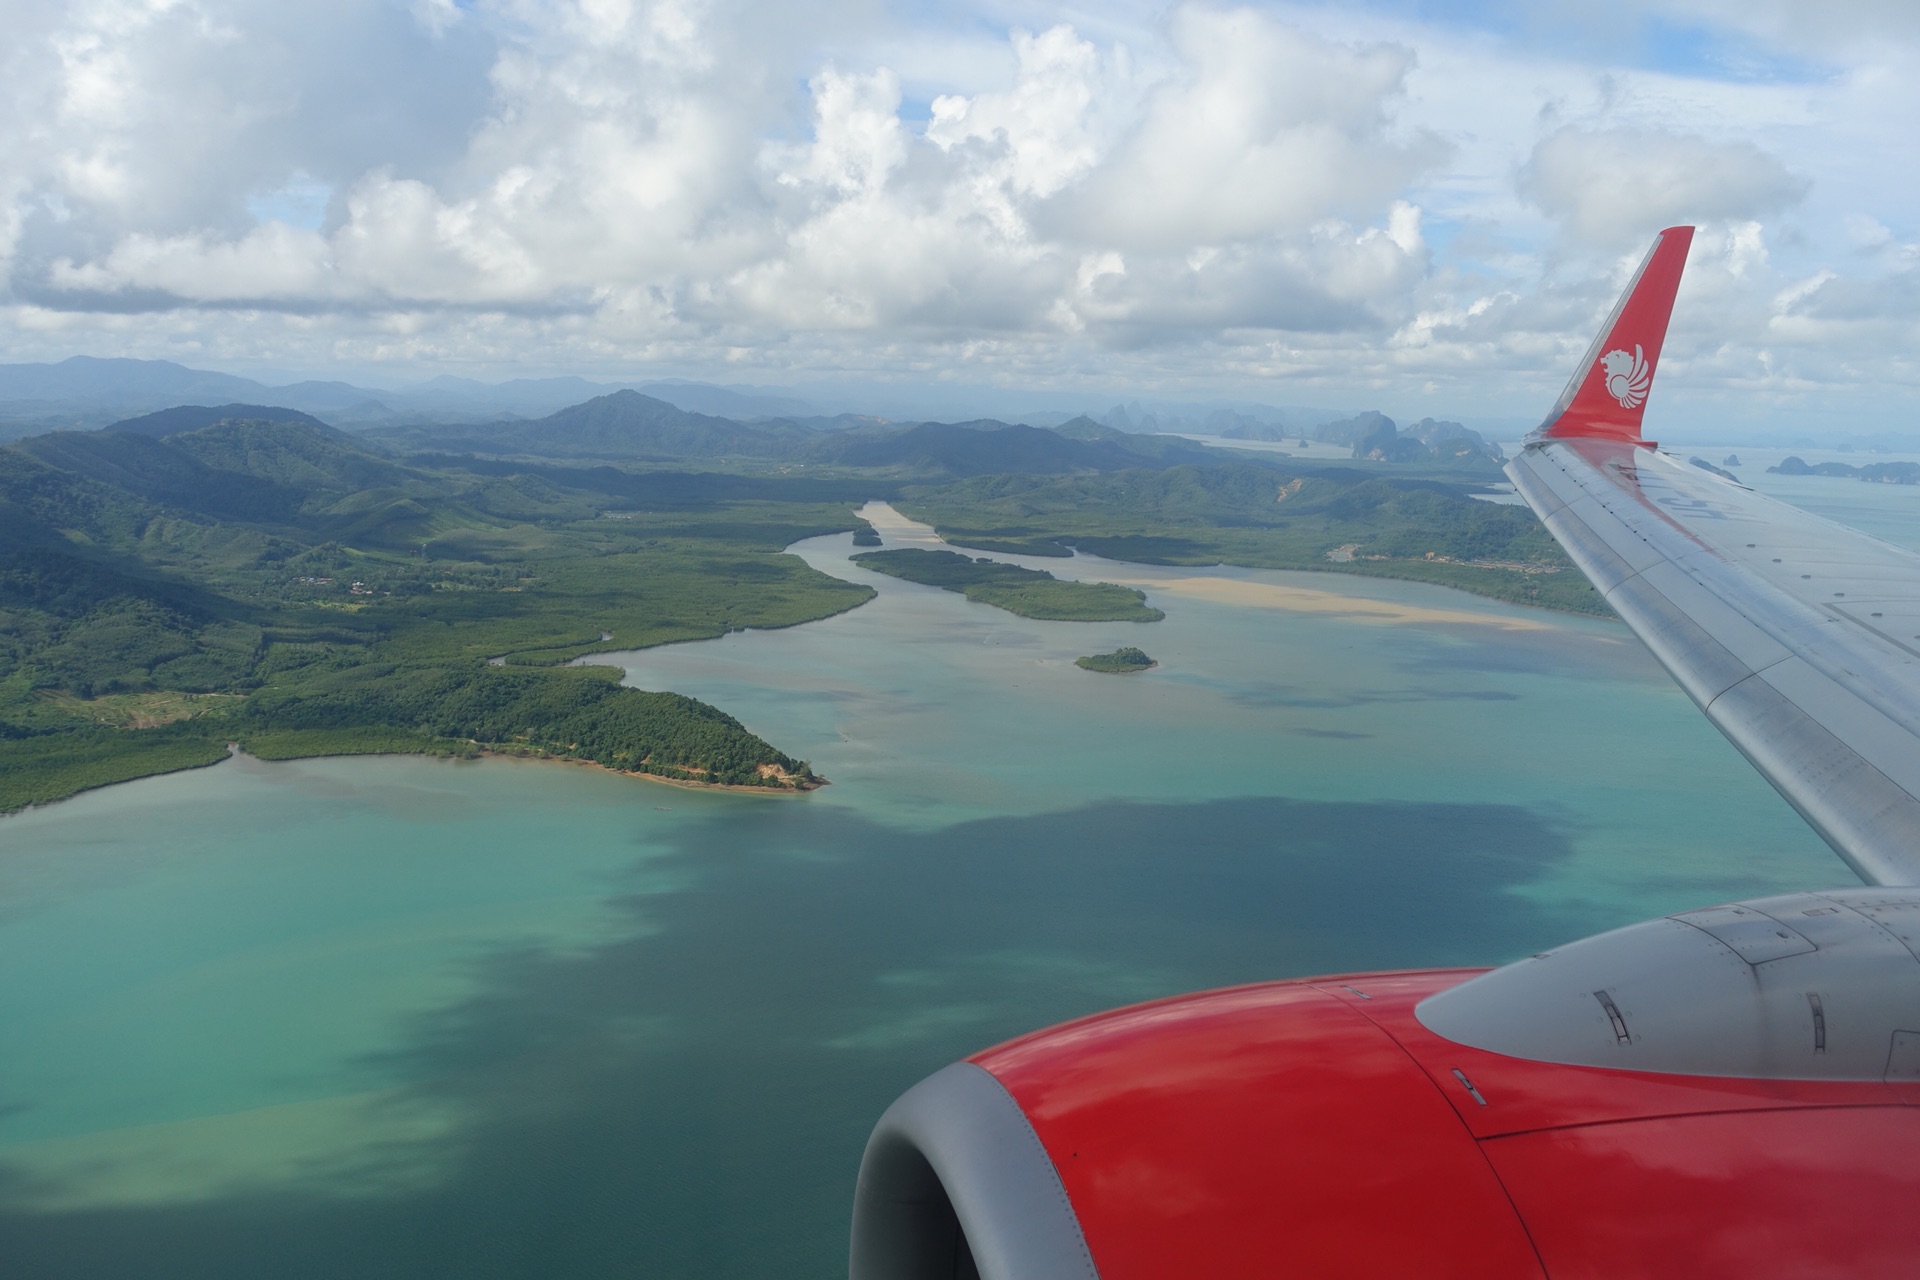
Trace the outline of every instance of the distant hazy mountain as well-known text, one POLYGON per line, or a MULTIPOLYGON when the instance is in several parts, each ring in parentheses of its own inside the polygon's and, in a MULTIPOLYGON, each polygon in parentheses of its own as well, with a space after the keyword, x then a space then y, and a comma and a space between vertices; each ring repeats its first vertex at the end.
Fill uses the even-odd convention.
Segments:
POLYGON ((390 402, 417 412, 430 408, 447 416, 483 417, 504 414, 526 417, 543 417, 562 409, 623 390, 635 391, 690 412, 747 420, 818 415, 820 410, 810 402, 789 396, 768 395, 686 380, 602 383, 575 376, 511 380, 495 384, 444 375, 403 391, 380 394, 390 402))
POLYGON ((1397 433, 1397 425, 1381 412, 1369 410, 1347 418, 1323 423, 1316 426, 1308 433, 1310 439, 1333 444, 1352 446, 1367 438, 1377 436, 1382 432, 1397 433))
POLYGON ((783 416, 775 420, 823 432, 886 427, 892 424, 886 418, 846 413, 832 415, 801 415, 783 416))
POLYGON ((191 405, 268 407, 348 421, 391 419, 396 412, 379 398, 387 394, 341 382, 309 381, 275 388, 249 378, 188 368, 170 361, 107 359, 79 356, 53 364, 0 364, 0 439, 24 436, 52 429, 89 429, 112 426, 137 414, 191 405))
POLYGON ((104 430, 159 437, 197 430, 231 419, 277 422, 299 422, 315 427, 325 428, 326 424, 307 414, 283 407, 235 403, 214 407, 184 405, 119 421, 108 425, 104 430))
POLYGON ((174 405, 187 400, 233 400, 260 390, 262 384, 236 376, 191 369, 173 362, 76 356, 55 364, 0 364, 0 401, 57 401, 113 403, 163 399, 174 405))
POLYGON ((1290 431, 1282 424, 1266 423, 1245 419, 1238 415, 1222 415, 1229 420, 1222 423, 1208 422, 1205 434, 1216 435, 1224 438, 1270 442, 1279 442, 1300 437, 1298 430, 1290 431))
POLYGON ((748 422, 687 411, 630 389, 588 400, 534 421, 388 427, 369 430, 367 436, 400 449, 518 457, 655 461, 738 457, 893 470, 915 476, 966 476, 997 473, 1060 474, 1170 465, 1204 456, 1205 447, 1173 437, 1128 435, 1081 418, 1055 431, 994 421, 894 425, 868 421, 838 430, 819 430, 782 419, 748 422))
POLYGON ((0 440, 62 428, 98 428, 142 413, 185 405, 262 404, 282 406, 350 428, 391 424, 544 417, 565 408, 621 390, 636 390, 685 410, 739 419, 814 417, 822 412, 816 405, 795 397, 693 382, 600 383, 576 376, 487 382, 447 375, 402 388, 369 388, 342 381, 311 380, 276 386, 249 378, 194 369, 169 361, 75 357, 53 364, 0 364, 0 440))
POLYGON ((1394 420, 1376 411, 1369 411, 1349 419, 1321 425, 1314 433, 1314 438, 1333 443, 1351 445, 1354 458, 1400 463, 1422 463, 1481 468, 1497 467, 1504 458, 1499 447, 1460 423, 1426 418, 1402 430, 1394 420))
MULTIPOLYGON (((107 359, 79 356, 53 364, 0 364, 0 441, 53 430, 103 428, 147 413, 183 406, 274 405, 350 430, 543 420, 563 410, 625 391, 703 417, 778 428, 782 423, 816 432, 862 431, 894 422, 920 422, 936 416, 923 404, 915 415, 882 401, 907 394, 903 389, 850 384, 797 394, 780 389, 675 380, 600 382, 577 376, 513 379, 496 383, 448 375, 398 387, 369 387, 338 380, 310 380, 278 385, 159 360, 107 359)), ((1039 393, 1032 400, 1053 405, 1018 414, 1025 393, 978 388, 946 396, 951 403, 937 416, 1053 428, 1083 417, 1128 434, 1181 433, 1269 441, 1307 436, 1352 444, 1375 429, 1382 415, 1236 400, 1187 401, 1135 398, 1102 410, 1071 392, 1039 393)))
POLYGON ((1144 401, 1137 399, 1109 409, 1096 417, 1100 423, 1123 431, 1181 433, 1263 441, 1297 439, 1317 424, 1347 416, 1351 412, 1299 406, 1281 406, 1245 401, 1204 402, 1144 401))
POLYGON ((705 383, 675 380, 633 384, 640 392, 692 412, 748 420, 770 418, 804 419, 823 417, 821 409, 811 402, 794 397, 739 390, 705 383))
POLYGON ((799 451, 814 439, 814 432, 786 423, 751 424, 724 417, 689 411, 656 397, 631 390, 623 390, 563 409, 513 433, 513 438, 554 449, 591 450, 606 456, 705 457, 730 455, 782 457, 799 451))
POLYGON ((737 456, 779 458, 797 456, 819 433, 790 423, 744 423, 731 419, 690 412, 630 389, 588 399, 535 420, 378 428, 367 434, 401 448, 501 455, 524 455, 541 457, 652 460, 737 456))
MULTIPOLYGON (((1057 430, 987 421, 958 424, 922 424, 900 429, 843 433, 820 441, 809 453, 809 457, 855 467, 894 467, 920 474, 932 473, 956 477, 1003 473, 1050 474, 1109 471, 1169 464, 1166 447, 1130 448, 1132 437, 1108 429, 1103 437, 1071 436, 1068 428, 1103 430, 1098 425, 1082 418, 1057 430)), ((1182 441, 1168 441, 1182 461, 1205 454, 1205 447, 1182 441)))
POLYGON ((1171 464, 1201 460, 1217 460, 1217 456, 1209 456, 1206 447, 1177 436, 1128 433, 1106 426, 1089 417, 1084 415, 1052 427, 1052 431, 1069 439, 1105 443, 1116 446, 1133 456, 1153 459, 1171 464))
MULTIPOLYGON (((1909 485, 1920 484, 1920 464, 1909 462, 1885 462, 1857 466, 1836 462, 1826 462, 1810 465, 1797 456, 1788 456, 1777 466, 1769 466, 1766 470, 1770 473, 1798 476, 1810 475, 1836 477, 1849 477, 1872 482, 1909 485)), ((1726 475, 1730 474, 1708 464, 1707 469, 1726 475)), ((1703 465, 1698 458, 1692 460, 1697 465, 1703 465)))

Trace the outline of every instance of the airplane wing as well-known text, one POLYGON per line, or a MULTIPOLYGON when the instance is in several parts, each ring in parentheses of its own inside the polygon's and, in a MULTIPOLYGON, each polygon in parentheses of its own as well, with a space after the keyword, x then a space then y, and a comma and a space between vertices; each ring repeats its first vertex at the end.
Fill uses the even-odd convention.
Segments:
POLYGON ((1507 470, 1517 489, 1589 579, 1712 721, 1866 882, 1878 885, 1920 885, 1920 556, 1785 504, 1659 451, 1639 430, 1692 228, 1664 231, 1553 411, 1507 470))

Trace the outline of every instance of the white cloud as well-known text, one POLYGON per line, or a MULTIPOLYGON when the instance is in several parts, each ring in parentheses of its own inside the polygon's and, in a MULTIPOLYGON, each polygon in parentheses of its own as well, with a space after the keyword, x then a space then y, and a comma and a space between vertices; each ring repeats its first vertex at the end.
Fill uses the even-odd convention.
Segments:
POLYGON ((787 184, 817 183, 841 195, 871 194, 883 188, 890 174, 906 160, 909 138, 898 116, 901 92, 896 75, 884 68, 868 75, 851 75, 829 70, 815 77, 810 84, 815 105, 815 141, 805 149, 797 172, 782 173, 779 180, 787 184))
POLYGON ((1013 86, 1006 91, 981 93, 972 98, 948 94, 934 99, 926 137, 943 151, 976 139, 1005 146, 1003 181, 1015 194, 1047 198, 1090 171, 1100 159, 1100 141, 1093 118, 1100 105, 1125 92, 1125 69, 1104 67, 1096 48, 1063 24, 1037 37, 1021 29, 1010 34, 1019 69, 1013 86))
MULTIPOLYGON (((763 143, 765 101, 740 93, 738 67, 720 55, 732 15, 690 4, 595 1, 552 11, 512 10, 533 32, 503 46, 491 70, 493 104, 438 183, 380 165, 353 177, 324 244, 276 225, 129 226, 101 249, 50 254, 42 291, 188 302, 581 307, 634 288, 685 301, 676 317, 689 323, 830 330, 904 322, 938 329, 1039 326, 1064 303, 1074 260, 1105 247, 1176 257, 1201 244, 1253 242, 1241 259, 1305 298, 1277 297, 1255 313, 1310 318, 1398 277, 1400 267, 1355 269, 1352 247, 1314 227, 1329 217, 1381 218, 1411 173, 1442 150, 1427 136, 1389 137, 1389 108, 1410 62, 1405 50, 1327 44, 1248 11, 1180 10, 1171 25, 1176 76, 1155 86, 1118 46, 1103 52, 1065 26, 1009 33, 1015 71, 1009 86, 936 99, 924 135, 902 120, 899 78, 889 69, 820 68, 808 80, 813 136, 803 145, 763 143)), ((140 83, 128 31, 170 16, 149 7, 117 25, 100 17, 66 42, 113 73, 71 72, 110 147, 67 150, 58 176, 66 198, 122 212, 151 194, 145 174, 120 165, 140 83)), ((1163 263, 1134 277, 1175 291, 1191 324, 1212 312, 1195 299, 1229 294, 1163 263)), ((295 169, 279 188, 318 182, 295 169)))
POLYGON ((1747 220, 1773 213, 1798 201, 1807 191, 1807 182, 1791 175, 1779 161, 1749 142, 1715 143, 1696 136, 1648 129, 1587 130, 1568 126, 1540 140, 1519 176, 1520 190, 1577 236, 1601 246, 1648 240, 1660 228, 1680 222, 1747 220))
POLYGON ((141 289, 196 302, 247 300, 316 299, 328 294, 328 246, 318 234, 273 221, 236 241, 211 242, 199 235, 160 238, 134 232, 102 259, 81 265, 59 258, 52 266, 49 277, 56 288, 87 293, 115 293, 141 289))
POLYGON ((1094 236, 1129 247, 1167 249, 1301 231, 1325 217, 1375 213, 1445 155, 1444 143, 1420 130, 1396 137, 1388 115, 1413 61, 1410 51, 1384 46, 1357 48, 1329 43, 1246 10, 1187 8, 1175 13, 1170 39, 1182 62, 1180 75, 1151 94, 1140 123, 1070 202, 1071 220, 1094 236))

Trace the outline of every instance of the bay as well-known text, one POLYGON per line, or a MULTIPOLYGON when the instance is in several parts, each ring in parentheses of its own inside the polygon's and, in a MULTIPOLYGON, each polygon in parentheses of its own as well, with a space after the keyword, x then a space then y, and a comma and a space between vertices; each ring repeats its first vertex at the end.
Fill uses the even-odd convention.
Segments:
MULTIPOLYGON (((1846 871, 1702 719, 1619 624, 1500 605, 1434 587, 1318 574, 1160 569, 1083 558, 1024 562, 1062 575, 1138 585, 1168 618, 1149 625, 1035 622, 850 565, 845 535, 795 548, 817 567, 876 586, 873 603, 816 624, 616 656, 630 683, 709 699, 834 781, 806 797, 691 790, 554 763, 346 759, 268 765, 246 760, 104 790, 0 822, 0 1205, 8 1274, 33 1277, 828 1276, 841 1272, 852 1177, 868 1125, 914 1079, 996 1039, 1104 1006, 1198 987, 1308 972, 1498 961, 1644 916, 1757 893, 1844 883, 1846 871), (1137 643, 1163 664, 1139 677, 1089 674, 1072 659, 1137 643)), ((872 508, 890 545, 928 545, 929 532, 872 508)))

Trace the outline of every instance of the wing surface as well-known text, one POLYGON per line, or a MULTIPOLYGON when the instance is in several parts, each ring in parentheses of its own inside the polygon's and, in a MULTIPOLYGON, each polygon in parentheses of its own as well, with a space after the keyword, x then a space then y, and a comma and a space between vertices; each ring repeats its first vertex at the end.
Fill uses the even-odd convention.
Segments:
POLYGON ((1506 469, 1516 488, 1590 580, 1712 721, 1866 882, 1881 885, 1920 885, 1920 556, 1770 498, 1663 453, 1639 437, 1639 423, 1691 230, 1681 228, 1663 233, 1548 421, 1506 469), (1603 411, 1583 416, 1580 405, 1592 401, 1603 411))
POLYGON ((1582 570, 1707 715, 1864 880, 1881 885, 1920 884, 1920 556, 1788 506, 1661 453, 1619 442, 1578 439, 1531 444, 1507 469, 1517 488, 1582 570))

